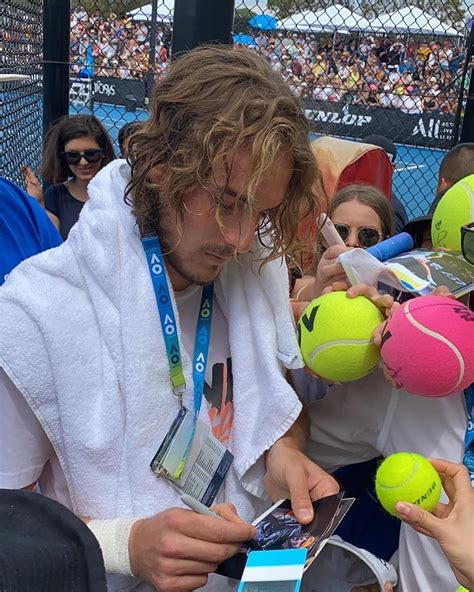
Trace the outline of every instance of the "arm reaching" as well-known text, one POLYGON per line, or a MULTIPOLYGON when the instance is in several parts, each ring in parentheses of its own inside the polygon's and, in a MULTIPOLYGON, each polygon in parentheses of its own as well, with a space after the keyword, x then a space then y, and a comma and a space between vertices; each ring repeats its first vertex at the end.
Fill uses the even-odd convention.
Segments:
POLYGON ((467 470, 465 466, 441 460, 431 460, 432 464, 440 475, 444 489, 449 499, 448 504, 439 504, 432 514, 415 505, 400 502, 395 506, 402 520, 424 535, 434 538, 438 541, 451 566, 458 582, 470 590, 474 587, 474 494, 467 470))

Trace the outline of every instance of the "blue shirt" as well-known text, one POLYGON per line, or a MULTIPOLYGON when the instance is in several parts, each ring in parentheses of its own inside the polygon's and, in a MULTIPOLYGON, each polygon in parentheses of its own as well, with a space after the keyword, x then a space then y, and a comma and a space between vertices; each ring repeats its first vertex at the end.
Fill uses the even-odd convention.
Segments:
POLYGON ((37 201, 5 178, 0 177, 0 286, 10 271, 22 261, 45 250, 58 246, 63 242, 61 237, 44 210, 37 201))

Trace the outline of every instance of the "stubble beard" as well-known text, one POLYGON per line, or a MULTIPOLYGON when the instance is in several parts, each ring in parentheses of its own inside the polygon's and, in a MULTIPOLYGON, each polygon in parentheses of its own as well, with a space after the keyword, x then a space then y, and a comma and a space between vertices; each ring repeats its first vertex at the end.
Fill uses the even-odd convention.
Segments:
MULTIPOLYGON (((158 236, 165 261, 168 268, 170 267, 185 280, 193 284, 203 286, 212 283, 217 277, 220 271, 219 269, 214 275, 203 277, 197 272, 192 270, 192 263, 187 262, 184 256, 178 252, 179 247, 185 239, 183 238, 177 245, 173 242, 165 228, 172 223, 170 217, 165 215, 161 217, 160 223, 158 227, 158 236)), ((192 256, 199 258, 199 253, 195 252, 192 256)), ((204 257, 204 250, 201 255, 204 257)))

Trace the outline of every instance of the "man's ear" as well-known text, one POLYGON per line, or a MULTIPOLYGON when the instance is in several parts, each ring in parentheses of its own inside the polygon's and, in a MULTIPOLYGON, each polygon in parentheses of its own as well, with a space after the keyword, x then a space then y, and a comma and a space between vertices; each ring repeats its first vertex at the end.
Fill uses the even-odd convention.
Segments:
POLYGON ((447 178, 441 177, 440 176, 438 183, 437 189, 436 191, 436 195, 438 195, 442 192, 449 188, 449 187, 453 184, 446 179, 447 178))

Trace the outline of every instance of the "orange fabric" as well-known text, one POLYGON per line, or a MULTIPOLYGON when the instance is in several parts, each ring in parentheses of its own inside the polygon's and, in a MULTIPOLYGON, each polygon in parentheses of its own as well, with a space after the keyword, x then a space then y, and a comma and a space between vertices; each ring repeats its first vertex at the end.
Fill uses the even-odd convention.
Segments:
MULTIPOLYGON (((312 149, 318 163, 327 200, 329 202, 339 190, 348 185, 356 183, 376 187, 390 199, 392 190, 392 167, 390 159, 382 148, 367 144, 330 137, 322 137, 312 142, 312 149)), ((300 236, 305 238, 308 245, 308 253, 313 252, 313 246, 316 240, 317 232, 316 220, 306 219, 300 223, 300 236)), ((324 196, 319 196, 323 211, 327 209, 324 196)), ((305 261, 305 265, 310 265, 310 258, 305 261)))
POLYGON ((322 137, 312 142, 312 148, 322 175, 323 185, 329 202, 338 190, 352 183, 364 184, 376 187, 391 199, 392 169, 390 160, 383 149, 372 145, 329 137, 322 137))

